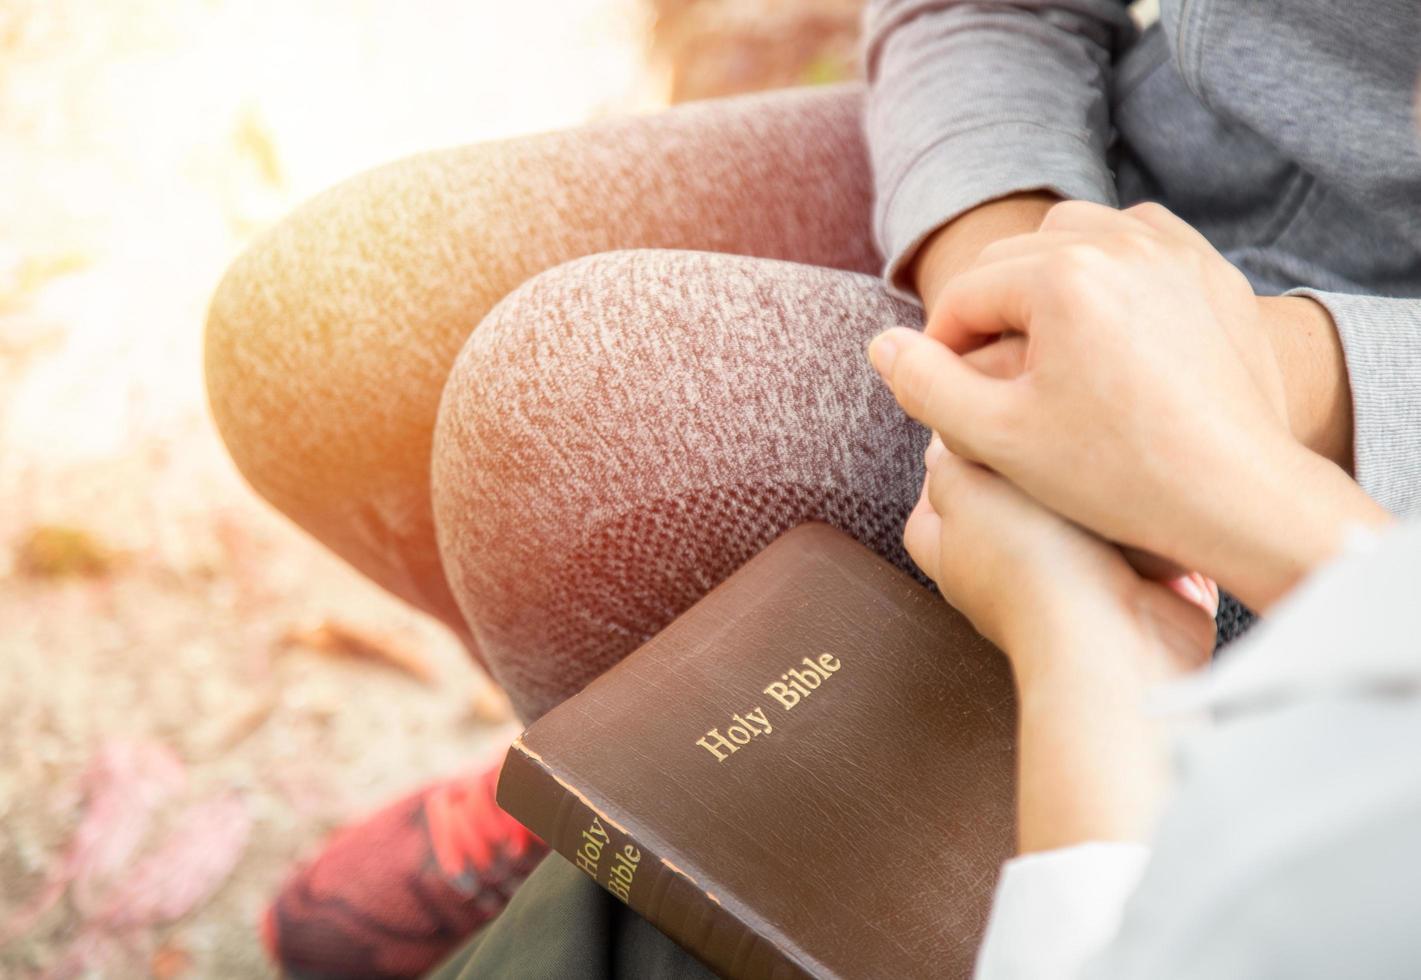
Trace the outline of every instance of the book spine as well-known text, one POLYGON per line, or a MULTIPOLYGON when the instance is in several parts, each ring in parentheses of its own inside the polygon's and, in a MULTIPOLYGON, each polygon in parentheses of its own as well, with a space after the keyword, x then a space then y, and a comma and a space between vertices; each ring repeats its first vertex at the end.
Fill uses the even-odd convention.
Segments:
POLYGON ((725 908, 714 894, 675 865, 647 847, 633 832, 591 803, 586 796, 554 774, 542 759, 517 738, 504 761, 497 789, 497 803, 600 885, 721 976, 751 980, 798 980, 812 976, 791 955, 751 929, 725 908))

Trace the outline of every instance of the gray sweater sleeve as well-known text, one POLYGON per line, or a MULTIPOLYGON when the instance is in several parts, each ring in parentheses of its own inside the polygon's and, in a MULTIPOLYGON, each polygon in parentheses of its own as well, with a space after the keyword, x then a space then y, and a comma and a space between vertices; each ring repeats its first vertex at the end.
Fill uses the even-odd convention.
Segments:
POLYGON ((1349 375, 1354 415, 1354 475, 1363 490, 1396 515, 1403 516, 1421 514, 1421 299, 1401 299, 1332 293, 1300 288, 1289 294, 1310 296, 1328 309, 1337 327, 1349 375))
POLYGON ((865 16, 865 56, 870 88, 866 124, 876 190, 874 226, 877 243, 886 260, 885 277, 893 294, 917 302, 901 273, 923 240, 949 220, 979 204, 1019 191, 1050 190, 1064 197, 1115 204, 1114 184, 1104 158, 1110 132, 1107 91, 1112 54, 1134 31, 1125 4, 1117 0, 870 0, 865 16))

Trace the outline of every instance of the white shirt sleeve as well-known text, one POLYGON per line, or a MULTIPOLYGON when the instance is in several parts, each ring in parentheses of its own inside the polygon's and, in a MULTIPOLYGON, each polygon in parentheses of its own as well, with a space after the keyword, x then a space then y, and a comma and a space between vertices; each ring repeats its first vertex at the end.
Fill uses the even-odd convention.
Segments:
POLYGON ((1005 862, 996 889, 987 930, 976 961, 975 980, 1065 980, 1078 977, 1087 961, 1108 944, 1117 932, 1125 903, 1140 879, 1150 856, 1150 849, 1142 844, 1095 842, 1024 856, 1005 862))

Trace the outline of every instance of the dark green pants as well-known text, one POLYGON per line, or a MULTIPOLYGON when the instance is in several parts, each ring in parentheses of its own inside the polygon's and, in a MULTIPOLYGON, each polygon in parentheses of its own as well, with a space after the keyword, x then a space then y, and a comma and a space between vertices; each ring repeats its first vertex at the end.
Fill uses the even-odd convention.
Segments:
POLYGON ((561 857, 553 853, 533 872, 501 915, 430 975, 433 980, 471 980, 477 978, 514 978, 518 980, 662 980, 711 980, 713 973, 561 857))

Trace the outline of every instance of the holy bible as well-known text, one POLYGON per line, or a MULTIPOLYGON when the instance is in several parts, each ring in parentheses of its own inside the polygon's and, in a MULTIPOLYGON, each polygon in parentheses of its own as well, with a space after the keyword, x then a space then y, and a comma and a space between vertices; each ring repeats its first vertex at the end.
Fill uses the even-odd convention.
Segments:
POLYGON ((1014 704, 1006 659, 942 600, 847 536, 821 523, 790 530, 633 654, 535 723, 515 741, 503 766, 497 802, 570 861, 719 974, 736 978, 969 976, 1000 864, 1014 851, 1014 704))

